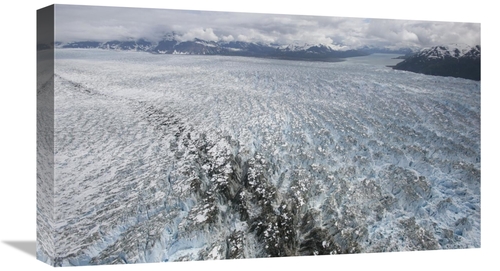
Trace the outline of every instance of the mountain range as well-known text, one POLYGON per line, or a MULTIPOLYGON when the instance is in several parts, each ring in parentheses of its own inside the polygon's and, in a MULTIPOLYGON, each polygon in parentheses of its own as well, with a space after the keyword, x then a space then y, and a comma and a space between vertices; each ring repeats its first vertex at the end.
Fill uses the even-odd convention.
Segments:
MULTIPOLYGON (((248 56, 296 60, 327 61, 338 61, 342 58, 367 55, 371 53, 361 50, 340 50, 330 45, 319 44, 302 46, 291 45, 279 46, 281 45, 239 41, 209 41, 198 39, 187 41, 181 41, 177 40, 173 37, 168 37, 156 43, 142 39, 122 41, 117 40, 104 42, 88 41, 84 41, 65 43, 58 43, 55 47, 62 48, 95 48, 115 50, 123 50, 142 51, 157 54, 179 54, 202 55, 248 56)), ((45 48, 48 46, 37 46, 40 48, 45 48)))
POLYGON ((472 47, 467 45, 457 44, 446 46, 436 46, 421 50, 420 51, 410 55, 403 61, 392 67, 397 70, 403 70, 431 75, 458 77, 480 81, 480 72, 481 46, 477 45, 472 47))
POLYGON ((398 70, 403 70, 431 75, 458 77, 475 80, 480 80, 480 59, 481 49, 480 45, 472 46, 456 44, 446 46, 442 45, 419 50, 412 48, 398 48, 394 49, 380 47, 366 46, 355 49, 348 49, 338 46, 319 44, 288 44, 284 45, 255 42, 233 41, 209 41, 196 38, 192 40, 181 40, 173 33, 169 33, 160 41, 154 42, 143 39, 129 39, 124 41, 116 40, 103 42, 95 41, 81 41, 65 43, 59 42, 50 45, 46 44, 37 44, 37 50, 56 48, 96 48, 110 50, 142 51, 157 54, 219 55, 234 56, 244 56, 296 60, 334 62, 340 61, 344 58, 369 55, 375 53, 386 53, 401 54, 400 58, 406 59, 391 68, 398 70))

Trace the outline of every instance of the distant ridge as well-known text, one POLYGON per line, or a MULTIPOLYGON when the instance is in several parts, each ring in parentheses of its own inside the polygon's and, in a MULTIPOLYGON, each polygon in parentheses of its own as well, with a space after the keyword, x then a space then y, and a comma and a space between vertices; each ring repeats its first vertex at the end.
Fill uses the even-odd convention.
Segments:
POLYGON ((480 81, 480 67, 481 47, 478 45, 472 47, 467 45, 459 44, 452 44, 454 45, 442 46, 436 46, 426 49, 424 49, 408 57, 403 61, 392 67, 397 70, 402 70, 431 75, 456 77, 480 81))
POLYGON ((260 43, 237 41, 208 41, 196 38, 189 41, 180 41, 176 39, 174 35, 168 35, 157 43, 142 39, 136 40, 119 41, 117 40, 104 42, 88 41, 71 42, 64 44, 60 43, 56 48, 96 48, 110 50, 116 50, 141 51, 156 54, 174 54, 207 55, 246 56, 294 60, 325 61, 338 61, 342 58, 367 55, 371 54, 363 50, 341 50, 336 47, 331 45, 319 44, 299 46, 289 45, 282 46, 260 43))

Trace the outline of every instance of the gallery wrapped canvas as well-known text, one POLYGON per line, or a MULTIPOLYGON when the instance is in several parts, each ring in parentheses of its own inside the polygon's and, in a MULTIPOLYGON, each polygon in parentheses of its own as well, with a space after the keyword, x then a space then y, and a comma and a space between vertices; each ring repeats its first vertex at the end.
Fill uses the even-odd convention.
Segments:
POLYGON ((54 266, 69 266, 187 261, 477 248, 481 247, 480 56, 480 23, 441 22, 137 8, 55 5, 37 11, 37 259, 54 266))

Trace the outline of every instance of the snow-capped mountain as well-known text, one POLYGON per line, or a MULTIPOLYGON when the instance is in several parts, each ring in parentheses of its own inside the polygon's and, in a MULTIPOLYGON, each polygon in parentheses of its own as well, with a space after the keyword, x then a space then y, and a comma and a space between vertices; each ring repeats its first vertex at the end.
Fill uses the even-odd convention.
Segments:
POLYGON ((144 51, 148 51, 153 47, 153 43, 149 41, 142 39, 138 39, 140 40, 118 41, 118 40, 101 43, 98 47, 103 49, 124 50, 144 51))
POLYGON ((393 69, 403 70, 432 75, 458 77, 475 80, 480 80, 480 65, 481 49, 480 45, 471 46, 460 44, 446 46, 442 45, 424 49, 412 55, 402 62, 398 63, 393 69))
POLYGON ((330 44, 307 44, 307 43, 303 45, 292 44, 290 45, 284 45, 277 48, 276 53, 277 55, 286 59, 313 60, 321 59, 326 57, 331 58, 342 58, 360 56, 362 56, 370 54, 361 50, 357 50, 347 49, 347 47, 330 44))
POLYGON ((454 45, 442 46, 435 46, 430 48, 424 49, 416 53, 415 57, 431 59, 462 58, 467 58, 476 59, 480 58, 480 46, 478 45, 472 47, 468 45, 462 44, 452 44, 454 45))
POLYGON ((296 44, 288 44, 279 46, 278 49, 284 51, 308 51, 313 52, 319 50, 317 49, 336 51, 345 50, 349 49, 345 46, 330 44, 300 44, 294 43, 296 44))
POLYGON ((87 49, 96 48, 100 48, 101 45, 105 43, 103 43, 94 41, 78 41, 80 42, 62 43, 57 47, 60 48, 82 48, 87 49))
POLYGON ((366 52, 371 54, 372 53, 379 53, 394 54, 409 55, 419 51, 420 49, 412 47, 389 47, 369 46, 365 46, 358 48, 358 49, 366 52))
POLYGON ((305 44, 301 45, 295 44, 280 45, 255 42, 233 41, 209 41, 196 38, 192 40, 184 40, 176 33, 172 32, 165 35, 163 39, 157 42, 153 42, 142 39, 137 40, 117 41, 118 40, 104 42, 88 41, 72 42, 64 44, 60 44, 58 48, 97 48, 111 50, 122 50, 143 51, 158 54, 183 54, 206 55, 223 55, 263 57, 289 59, 332 61, 341 58, 365 55, 369 54, 360 50, 348 50, 346 47, 329 44, 305 44))
MULTIPOLYGON (((368 55, 374 53, 392 53, 405 55, 408 61, 403 62, 396 68, 406 70, 421 72, 422 68, 408 68, 415 66, 414 62, 421 66, 423 61, 438 60, 454 61, 467 59, 471 61, 480 60, 480 45, 473 47, 461 44, 455 44, 447 46, 436 46, 418 51, 414 48, 395 48, 368 46, 353 49, 343 45, 327 44, 301 44, 297 43, 280 45, 257 42, 233 41, 210 41, 197 38, 190 40, 184 40, 182 35, 172 32, 164 35, 162 40, 155 42, 143 39, 120 41, 116 40, 104 42, 88 41, 71 42, 65 44, 57 43, 56 48, 97 48, 111 50, 121 50, 142 51, 157 54, 177 54, 210 55, 248 56, 300 60, 335 61, 342 58, 368 55)), ((463 77, 460 72, 445 72, 444 75, 463 77)), ((441 71, 435 71, 426 73, 440 75, 441 71)), ((39 49, 47 49, 51 46, 38 46, 39 49)))

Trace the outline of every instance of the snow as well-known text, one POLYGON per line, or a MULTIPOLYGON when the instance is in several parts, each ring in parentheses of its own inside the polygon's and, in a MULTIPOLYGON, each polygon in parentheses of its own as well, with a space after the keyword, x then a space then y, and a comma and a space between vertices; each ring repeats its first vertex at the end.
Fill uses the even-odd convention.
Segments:
POLYGON ((441 46, 436 46, 428 48, 425 48, 421 50, 415 55, 419 56, 423 55, 431 59, 438 59, 442 58, 447 57, 459 58, 463 56, 473 49, 472 47, 466 44, 449 44, 451 45, 441 46))
POLYGON ((203 214, 198 214, 195 219, 196 219, 196 222, 200 223, 205 221, 207 218, 207 216, 203 214))
POLYGON ((291 44, 282 45, 278 46, 278 49, 288 51, 305 51, 312 47, 316 46, 319 47, 325 47, 331 50, 347 50, 348 48, 347 46, 343 46, 334 44, 308 44, 306 43, 304 44, 293 43, 291 44))
MULTIPOLYGON (((335 250, 326 251, 336 242, 347 252, 370 252, 480 247, 480 82, 462 79, 422 75, 352 62, 327 63, 274 60, 242 57, 161 55, 94 50, 57 49, 56 54, 55 97, 55 207, 57 211, 54 225, 59 259, 58 265, 159 261, 221 259, 226 257, 226 246, 229 236, 245 236, 238 240, 244 257, 266 257, 284 245, 265 237, 300 240, 309 235, 300 229, 280 229, 281 224, 311 216, 315 219, 307 219, 314 229, 330 227, 328 233, 337 235, 316 240, 319 246, 309 249, 311 253, 340 253, 335 250), (266 229, 272 225, 272 231, 259 234, 254 225, 266 229), (298 236, 284 235, 288 230, 292 230, 298 236)), ((52 262, 39 250, 38 257, 52 262)))
POLYGON ((215 246, 210 253, 209 256, 212 259, 221 259, 221 256, 218 251, 220 248, 219 246, 215 246))

